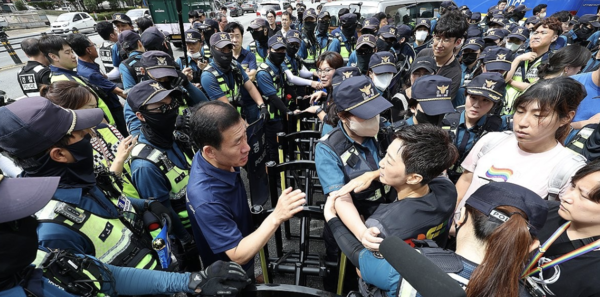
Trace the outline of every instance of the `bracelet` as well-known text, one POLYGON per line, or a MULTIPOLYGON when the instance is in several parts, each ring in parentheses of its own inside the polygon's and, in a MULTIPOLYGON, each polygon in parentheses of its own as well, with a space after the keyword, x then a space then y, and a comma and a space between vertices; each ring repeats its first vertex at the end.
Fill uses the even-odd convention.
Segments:
POLYGON ((317 115, 323 111, 323 108, 320 106, 319 106, 316 111, 315 114, 316 115, 317 115))
POLYGON ((258 108, 261 109, 266 106, 263 102, 262 104, 258 105, 258 108))

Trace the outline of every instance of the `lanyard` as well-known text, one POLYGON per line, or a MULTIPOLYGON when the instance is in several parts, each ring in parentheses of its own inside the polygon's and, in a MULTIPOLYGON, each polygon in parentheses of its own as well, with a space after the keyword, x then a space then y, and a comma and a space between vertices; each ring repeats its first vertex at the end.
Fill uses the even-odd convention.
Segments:
POLYGON ((600 248, 600 240, 597 240, 591 243, 570 252, 542 265, 538 265, 536 268, 532 268, 539 260, 547 250, 554 241, 565 231, 566 231, 571 224, 571 222, 566 222, 554 232, 550 238, 540 247, 538 251, 534 257, 530 262, 522 273, 521 278, 524 278, 543 271, 545 269, 550 268, 582 255, 600 248))

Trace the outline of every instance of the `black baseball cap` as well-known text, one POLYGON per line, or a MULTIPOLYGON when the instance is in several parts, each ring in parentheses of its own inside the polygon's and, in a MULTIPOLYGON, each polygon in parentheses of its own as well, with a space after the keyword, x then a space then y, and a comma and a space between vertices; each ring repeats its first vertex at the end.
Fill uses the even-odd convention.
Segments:
POLYGON ((412 28, 409 26, 404 24, 402 25, 397 26, 397 30, 396 32, 398 39, 401 39, 403 37, 407 39, 412 35, 412 28))
POLYGON ((164 52, 154 50, 156 51, 148 51, 142 54, 140 62, 144 68, 153 78, 158 79, 165 77, 178 77, 177 67, 172 57, 168 54, 164 52))
POLYGON ((334 88, 338 86, 343 81, 351 77, 354 77, 361 76, 361 73, 359 68, 352 66, 345 66, 337 69, 336 69, 332 78, 332 85, 334 88))
POLYGON ((374 17, 370 17, 363 20, 362 27, 364 29, 370 29, 374 30, 378 29, 379 25, 379 19, 378 19, 374 17))
POLYGON ((341 24, 350 25, 355 24, 357 21, 357 15, 353 13, 347 13, 340 17, 340 22, 341 24))
POLYGON ((580 23, 591 24, 592 26, 597 28, 600 27, 600 22, 598 22, 598 16, 594 14, 586 14, 582 16, 581 16, 578 21, 580 23))
POLYGON ((443 76, 435 75, 427 75, 419 78, 415 81, 412 87, 412 98, 418 101, 422 108, 424 113, 431 116, 440 115, 452 112, 454 112, 454 108, 451 101, 450 91, 452 80, 443 76))
POLYGON ((204 22, 204 24, 211 28, 216 32, 218 32, 219 31, 219 27, 218 22, 213 19, 209 19, 207 18, 204 22))
POLYGON ((347 111, 361 119, 370 119, 376 116, 382 112, 392 107, 391 103, 380 95, 375 86, 369 78, 365 76, 358 76, 349 78, 343 81, 338 87, 334 97, 338 112, 347 111))
POLYGON ((370 47, 375 48, 376 44, 377 37, 374 36, 370 34, 364 34, 360 36, 357 41, 356 48, 357 50, 361 47, 365 45, 369 46, 370 47))
POLYGON ((210 45, 218 48, 222 48, 228 45, 232 45, 230 34, 225 32, 217 32, 210 37, 210 45))
POLYGON ((299 31, 295 30, 289 30, 286 34, 285 38, 287 41, 288 42, 296 42, 300 44, 302 44, 301 34, 299 31))
POLYGON ((202 41, 202 36, 200 32, 198 30, 194 29, 189 29, 185 31, 186 36, 185 37, 185 41, 187 42, 194 43, 202 41))
POLYGON ((510 38, 517 38, 523 41, 527 40, 528 39, 530 35, 530 31, 526 27, 520 26, 516 26, 512 31, 507 37, 510 38))
POLYGON ((494 102, 500 101, 504 96, 506 92, 506 85, 505 81, 503 77, 500 73, 494 72, 486 72, 479 75, 473 78, 470 83, 466 86, 466 90, 468 94, 479 95, 483 96, 489 99, 494 102))
POLYGON ((132 50, 136 48, 137 46, 137 42, 142 40, 141 39, 140 35, 135 32, 131 30, 127 30, 120 33, 119 36, 118 40, 122 47, 127 50, 132 50))
POLYGON ((540 19, 536 16, 532 16, 528 18, 527 19, 525 22, 526 26, 528 24, 534 24, 534 25, 540 22, 540 19))
POLYGON ((422 57, 418 57, 413 61, 411 65, 410 72, 411 74, 415 72, 416 70, 421 69, 425 69, 432 74, 435 74, 437 71, 437 66, 435 61, 433 57, 429 56, 420 56, 422 57))
POLYGON ((267 21, 265 19, 261 18, 257 18, 250 22, 249 28, 255 30, 263 27, 267 27, 268 25, 267 21))
POLYGON ((132 88, 130 90, 127 95, 127 102, 133 111, 136 112, 140 110, 144 106, 161 101, 171 94, 181 95, 180 89, 173 89, 169 90, 164 88, 160 83, 154 80, 147 80, 141 82, 137 84, 132 88))
POLYGON ((502 39, 505 37, 505 33, 503 29, 491 29, 487 34, 487 35, 483 37, 484 41, 486 39, 495 40, 502 39))
POLYGON ((124 13, 116 13, 112 15, 112 22, 113 24, 116 22, 124 23, 132 25, 132 21, 131 18, 124 13))
POLYGON ((273 49, 276 50, 282 48, 286 48, 286 40, 280 35, 274 35, 268 39, 268 47, 273 49))
POLYGON ((373 54, 370 59, 368 67, 376 74, 389 73, 397 73, 395 56, 388 51, 378 52, 373 54))
POLYGON ((11 155, 25 159, 38 155, 53 146, 66 135, 70 135, 74 131, 78 131, 94 127, 102 121, 104 114, 100 108, 73 110, 63 108, 42 97, 27 97, 0 108, 0 147, 11 155))
POLYGON ((477 37, 481 37, 482 35, 482 30, 476 25, 469 25, 469 26, 467 30, 467 38, 477 37))
POLYGON ((327 17, 331 18, 331 16, 329 12, 327 11, 321 11, 319 15, 318 16, 318 20, 322 20, 322 19, 327 17))
POLYGON ((481 21, 481 13, 479 12, 473 12, 470 18, 472 20, 474 20, 478 22, 481 21))
POLYGON ((316 12, 314 8, 309 8, 308 10, 307 8, 303 15, 303 20, 306 20, 308 18, 314 18, 316 20, 317 17, 316 12))
POLYGON ((518 5, 513 11, 514 12, 524 12, 532 10, 532 8, 528 8, 526 5, 520 4, 522 5, 518 5))
POLYGON ((470 19, 472 17, 473 13, 470 9, 466 8, 468 9, 463 10, 462 12, 466 17, 470 19))
POLYGON ((157 27, 153 26, 145 30, 141 35, 141 40, 142 44, 146 50, 157 50, 166 49, 165 44, 165 36, 157 27))
POLYGON ((38 177, 16 178, 9 178, 0 174, 0 202, 2 206, 0 209, 0 223, 15 221, 32 215, 47 205, 53 196, 58 186, 60 179, 58 176, 52 177, 38 177))
POLYGON ((497 24, 503 26, 505 26, 505 19, 503 18, 497 17, 492 17, 488 23, 489 25, 493 24, 497 24))
POLYGON ((473 38, 469 38, 466 40, 462 49, 464 50, 466 49, 477 50, 481 50, 484 46, 485 44, 482 38, 478 37, 471 37, 473 38))
POLYGON ((429 29, 431 28, 431 21, 429 19, 425 19, 419 18, 418 20, 417 18, 417 23, 415 24, 414 29, 416 31, 418 27, 423 26, 424 26, 429 29))
POLYGON ((396 36, 397 30, 393 25, 386 25, 382 27, 379 30, 378 34, 384 38, 393 38, 397 39, 397 34, 396 36))
POLYGON ((511 62, 510 58, 512 53, 508 48, 497 46, 491 46, 486 48, 483 58, 483 62, 485 66, 487 71, 496 70, 509 71, 511 67, 511 62))
POLYGON ((454 1, 442 1, 442 4, 441 2, 440 7, 447 8, 452 7, 450 6, 454 6, 456 5, 452 2, 454 1))
POLYGON ((501 206, 511 206, 517 208, 526 214, 530 233, 535 236, 537 233, 545 224, 548 212, 547 202, 534 192, 524 187, 508 182, 491 182, 479 188, 466 200, 466 204, 476 209, 492 219, 497 220, 502 223, 509 219, 514 214, 510 213, 503 213, 495 209, 501 206))

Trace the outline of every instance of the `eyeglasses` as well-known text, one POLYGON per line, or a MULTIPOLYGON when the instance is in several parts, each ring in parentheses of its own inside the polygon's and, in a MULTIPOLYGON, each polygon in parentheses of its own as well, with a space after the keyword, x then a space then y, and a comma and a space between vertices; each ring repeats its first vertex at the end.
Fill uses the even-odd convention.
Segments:
POLYGON ((228 45, 222 48, 219 48, 215 46, 215 49, 218 51, 222 53, 226 53, 226 54, 231 52, 232 50, 232 46, 228 45))
POLYGON ((439 43, 440 41, 444 43, 445 44, 449 44, 453 42, 451 39, 452 38, 443 38, 439 36, 435 35, 434 34, 433 39, 434 43, 439 43))
POLYGON ((541 35, 539 34, 543 35, 546 35, 550 33, 547 31, 535 31, 531 33, 532 36, 541 35))
POLYGON ((330 68, 326 68, 324 69, 319 69, 315 72, 318 72, 316 73, 320 75, 328 73, 336 69, 330 68))
POLYGON ((177 100, 173 99, 172 98, 172 102, 169 104, 164 104, 156 108, 150 109, 146 109, 147 112, 154 113, 166 113, 171 110, 175 109, 179 107, 179 103, 177 100))

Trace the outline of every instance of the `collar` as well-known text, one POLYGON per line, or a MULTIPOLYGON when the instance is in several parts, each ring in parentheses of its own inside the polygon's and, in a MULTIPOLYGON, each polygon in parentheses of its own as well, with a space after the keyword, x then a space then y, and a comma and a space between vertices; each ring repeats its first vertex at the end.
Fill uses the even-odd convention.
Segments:
POLYGON ((99 70, 99 65, 94 62, 92 63, 87 62, 82 60, 78 58, 78 65, 80 65, 97 70, 99 70))
MULTIPOLYGON (((474 126, 469 129, 473 129, 475 127, 484 125, 487 118, 487 115, 483 115, 478 121, 475 126, 474 126)), ((459 125, 462 125, 466 127, 465 123, 466 117, 466 109, 464 112, 463 110, 459 121, 459 125)))
POLYGON ((276 66, 271 62, 269 58, 265 59, 266 60, 264 61, 268 64, 275 74, 280 74, 280 66, 276 66))
POLYGON ((250 51, 242 47, 242 49, 241 49, 239 57, 246 57, 250 52, 250 51))
POLYGON ((78 205, 82 202, 81 201, 83 194, 83 189, 81 188, 72 188, 66 189, 62 188, 58 188, 55 192, 53 199, 67 203, 71 204, 78 205))
POLYGON ((56 67, 57 66, 51 65, 49 67, 52 73, 53 72, 59 74, 64 73, 69 74, 74 76, 78 76, 77 72, 75 71, 65 69, 56 67))
POLYGON ((140 55, 140 57, 143 53, 139 51, 132 51, 134 52, 130 52, 128 56, 129 57, 136 55, 140 55))
POLYGON ((239 167, 235 167, 233 172, 231 172, 217 168, 208 162, 202 155, 200 151, 197 152, 195 157, 198 161, 198 165, 206 174, 223 182, 233 187, 236 185, 237 178, 240 173, 239 167))

